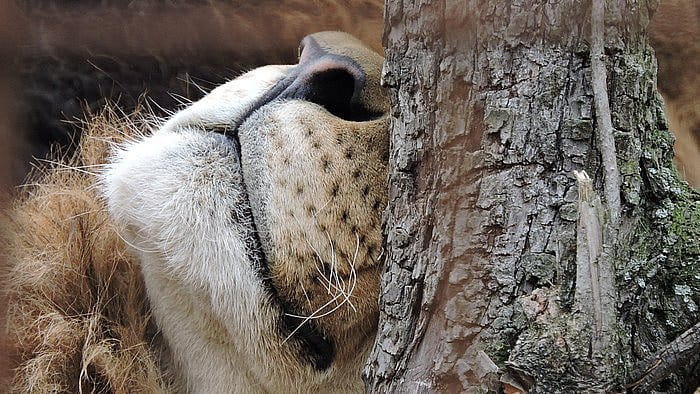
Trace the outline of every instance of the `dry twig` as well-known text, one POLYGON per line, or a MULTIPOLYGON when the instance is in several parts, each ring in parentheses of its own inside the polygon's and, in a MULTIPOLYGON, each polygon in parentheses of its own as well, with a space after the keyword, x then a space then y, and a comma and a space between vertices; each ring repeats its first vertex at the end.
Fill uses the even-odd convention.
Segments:
POLYGON ((605 0, 592 0, 591 25, 591 46, 590 50, 592 74, 592 84, 594 95, 595 109, 598 132, 599 146, 602 158, 605 176, 604 193, 611 220, 612 225, 616 230, 621 211, 619 174, 616 156, 616 150, 607 89, 606 74, 606 68, 604 58, 604 41, 605 0))

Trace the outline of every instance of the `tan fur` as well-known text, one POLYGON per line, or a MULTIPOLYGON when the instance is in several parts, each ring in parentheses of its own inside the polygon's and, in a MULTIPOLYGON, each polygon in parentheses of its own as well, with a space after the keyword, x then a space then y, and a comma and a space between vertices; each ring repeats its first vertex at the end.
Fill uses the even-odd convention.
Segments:
POLYGON ((94 187, 93 166, 105 162, 110 141, 118 141, 135 128, 134 124, 109 114, 95 119, 86 130, 79 156, 72 160, 31 177, 32 181, 21 190, 22 197, 15 201, 11 215, 3 217, 3 228, 9 229, 5 245, 11 262, 6 289, 9 305, 6 333, 14 345, 16 369, 12 383, 12 392, 82 392, 100 391, 108 388, 115 392, 160 392, 167 385, 148 344, 156 340, 153 328, 149 326, 148 307, 140 274, 124 244, 115 232, 94 187), (81 166, 72 170, 66 166, 81 166))
POLYGON ((361 391, 360 371, 376 331, 381 243, 379 212, 386 202, 386 172, 388 145, 387 95, 378 87, 382 58, 343 33, 325 33, 317 37, 318 45, 359 63, 367 78, 360 98, 379 118, 363 122, 343 120, 316 104, 301 100, 274 102, 254 113, 240 127, 242 161, 249 172, 248 195, 257 195, 256 208, 269 236, 266 252, 273 284, 283 299, 294 301, 301 316, 310 316, 324 337, 332 338, 335 352, 330 368, 318 369, 300 358, 298 345, 277 328, 279 306, 270 300, 252 269, 239 234, 247 224, 235 220, 239 177, 230 144, 221 142, 206 128, 231 124, 236 115, 290 71, 288 66, 265 66, 230 82, 156 128, 152 135, 136 124, 107 115, 91 122, 76 158, 32 178, 6 217, 11 268, 6 277, 10 307, 7 331, 17 348, 16 367, 12 387, 15 392, 77 391, 138 391, 247 392, 288 390, 335 392, 361 391), (270 188, 250 189, 259 182, 269 182, 270 188), (327 316, 316 320, 314 313, 330 311, 327 316))
MULTIPOLYGON (((32 177, 30 185, 23 188, 9 215, 3 216, 1 226, 7 230, 2 246, 11 254, 4 256, 12 263, 4 275, 9 306, 7 334, 15 347, 13 355, 15 371, 11 387, 13 392, 66 392, 111 390, 115 392, 156 392, 170 390, 171 381, 160 362, 160 341, 150 320, 143 281, 133 257, 115 231, 94 186, 93 165, 105 163, 110 143, 133 137, 140 127, 131 122, 108 114, 90 123, 77 158, 68 162, 70 166, 85 166, 78 169, 67 169, 62 164, 32 177)), ((698 25, 696 8, 686 0, 664 0, 652 27, 652 33, 661 63, 660 83, 668 108, 667 113, 677 138, 676 151, 682 172, 697 186, 700 166, 695 131, 699 114, 697 103, 698 79, 695 65, 698 60, 698 25)), ((357 298, 372 301, 378 286, 376 276, 369 275, 356 294, 357 298)), ((369 222, 364 241, 376 247, 380 243, 377 223, 369 222)), ((207 337, 217 341, 221 336, 222 326, 204 324, 200 327, 207 337)), ((349 255, 355 250, 351 230, 343 243, 343 253, 349 255)), ((348 318, 339 313, 327 328, 339 335, 338 323, 348 318)), ((289 259, 307 259, 310 252, 306 250, 300 256, 293 256, 294 250, 280 250, 289 259)), ((309 194, 309 204, 322 205, 324 195, 309 194)), ((351 340, 337 357, 348 358, 353 351, 351 340)), ((323 290, 311 282, 305 282, 309 291, 323 295, 323 290)), ((299 236, 291 228, 276 235, 281 238, 299 236)), ((290 297, 301 297, 297 287, 287 286, 290 297)), ((277 272, 280 278, 298 276, 291 270, 277 272)), ((318 297, 305 312, 312 311, 326 298, 318 297)), ((369 302, 364 307, 371 320, 377 319, 369 302)), ((333 135, 325 135, 318 142, 331 145, 333 135)), ((287 178, 295 194, 299 185, 287 178)), ((297 280, 288 278, 277 280, 289 284, 297 280)), ((370 254, 377 251, 364 248, 361 253, 370 254)), ((343 190, 354 190, 352 185, 344 185, 343 190)), ((338 159, 342 160, 343 151, 337 151, 338 159)), ((369 142, 356 140, 349 145, 369 142)), ((360 329, 372 330, 371 324, 360 329)))
MULTIPOLYGON (((355 392, 363 389, 359 371, 372 343, 378 315, 377 301, 381 239, 379 213, 386 201, 388 134, 388 99, 379 82, 382 58, 345 33, 323 32, 306 38, 298 67, 274 66, 260 67, 225 84, 171 118, 153 134, 118 149, 101 179, 109 210, 127 242, 137 251, 153 313, 170 350, 176 373, 191 392, 282 392, 292 386, 298 391, 355 392), (372 115, 364 120, 348 120, 306 99, 279 98, 259 107, 254 104, 281 82, 293 80, 308 87, 315 70, 334 66, 336 58, 353 65, 356 104, 372 115), (259 235, 269 273, 260 273, 250 248, 250 230, 259 235), (209 130, 227 129, 235 124, 241 152, 239 164, 234 144, 209 130), (259 275, 267 276, 280 299, 291 304, 283 308, 259 275), (320 347, 305 347, 297 339, 315 338, 320 347), (281 314, 299 319, 288 326, 281 314), (298 332, 302 327, 313 327, 317 334, 298 332), (249 200, 251 213, 244 212, 249 200), (258 109, 246 115, 251 106, 258 109)), ((330 80, 321 79, 321 90, 341 94, 330 80)))

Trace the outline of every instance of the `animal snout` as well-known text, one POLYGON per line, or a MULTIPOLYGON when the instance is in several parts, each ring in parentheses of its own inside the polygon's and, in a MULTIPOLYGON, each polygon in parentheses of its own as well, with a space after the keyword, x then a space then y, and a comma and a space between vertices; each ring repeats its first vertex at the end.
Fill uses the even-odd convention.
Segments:
POLYGON ((322 32, 305 37, 301 43, 299 63, 286 79, 284 89, 279 95, 279 99, 297 99, 315 103, 322 106, 333 115, 349 121, 366 121, 382 117, 388 108, 388 98, 379 83, 383 58, 351 36, 340 32, 322 32))

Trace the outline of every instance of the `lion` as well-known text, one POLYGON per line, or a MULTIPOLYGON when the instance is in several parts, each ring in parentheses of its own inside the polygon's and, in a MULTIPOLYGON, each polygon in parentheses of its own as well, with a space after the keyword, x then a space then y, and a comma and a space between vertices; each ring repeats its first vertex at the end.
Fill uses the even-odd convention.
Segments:
MULTIPOLYGON (((166 121, 124 118, 107 112, 89 123, 76 158, 35 176, 21 199, 15 201, 11 217, 2 218, 10 259, 8 332, 15 347, 12 392, 302 391, 362 391, 360 370, 377 326, 378 265, 383 257, 379 218, 386 201, 387 131, 388 98, 378 84, 382 58, 343 33, 322 33, 305 38, 298 66, 265 66, 235 79, 166 121)), ((696 118, 690 85, 679 83, 681 101, 670 97, 674 73, 661 74, 671 115, 677 103, 688 104, 688 119, 696 118)), ((659 52, 675 40, 658 25, 651 30, 659 52)), ((691 133, 678 133, 677 148, 697 149, 691 133)), ((688 176, 694 174, 698 154, 681 155, 688 176)), ((685 2, 661 3, 673 7, 685 2)), ((680 129, 690 131, 692 121, 680 129)))
POLYGON ((388 151, 388 96, 379 84, 383 58, 346 33, 324 32, 308 36, 302 41, 298 65, 266 66, 251 71, 213 90, 205 97, 158 124, 122 121, 121 127, 114 127, 115 119, 94 123, 80 150, 80 157, 67 168, 58 166, 48 172, 16 206, 10 219, 12 260, 17 262, 10 274, 9 330, 21 361, 12 386, 18 392, 74 391, 297 392, 362 392, 360 372, 373 343, 378 318, 379 264, 382 258, 380 213, 386 202, 388 151))

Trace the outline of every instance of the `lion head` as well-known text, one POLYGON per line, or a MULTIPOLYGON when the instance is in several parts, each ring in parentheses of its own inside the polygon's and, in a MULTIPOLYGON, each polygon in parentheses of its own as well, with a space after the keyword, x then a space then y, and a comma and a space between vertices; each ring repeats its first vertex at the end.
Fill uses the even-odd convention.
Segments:
POLYGON ((101 178, 101 187, 111 216, 124 239, 137 254, 153 314, 171 355, 172 367, 190 391, 215 392, 261 390, 280 391, 292 387, 344 391, 361 389, 360 370, 372 342, 378 316, 377 299, 382 239, 379 213, 385 204, 388 151, 388 97, 380 87, 381 57, 344 32, 323 32, 306 37, 301 44, 299 64, 291 66, 268 66, 255 69, 217 88, 201 100, 175 114, 152 134, 126 142, 115 152, 101 178))

